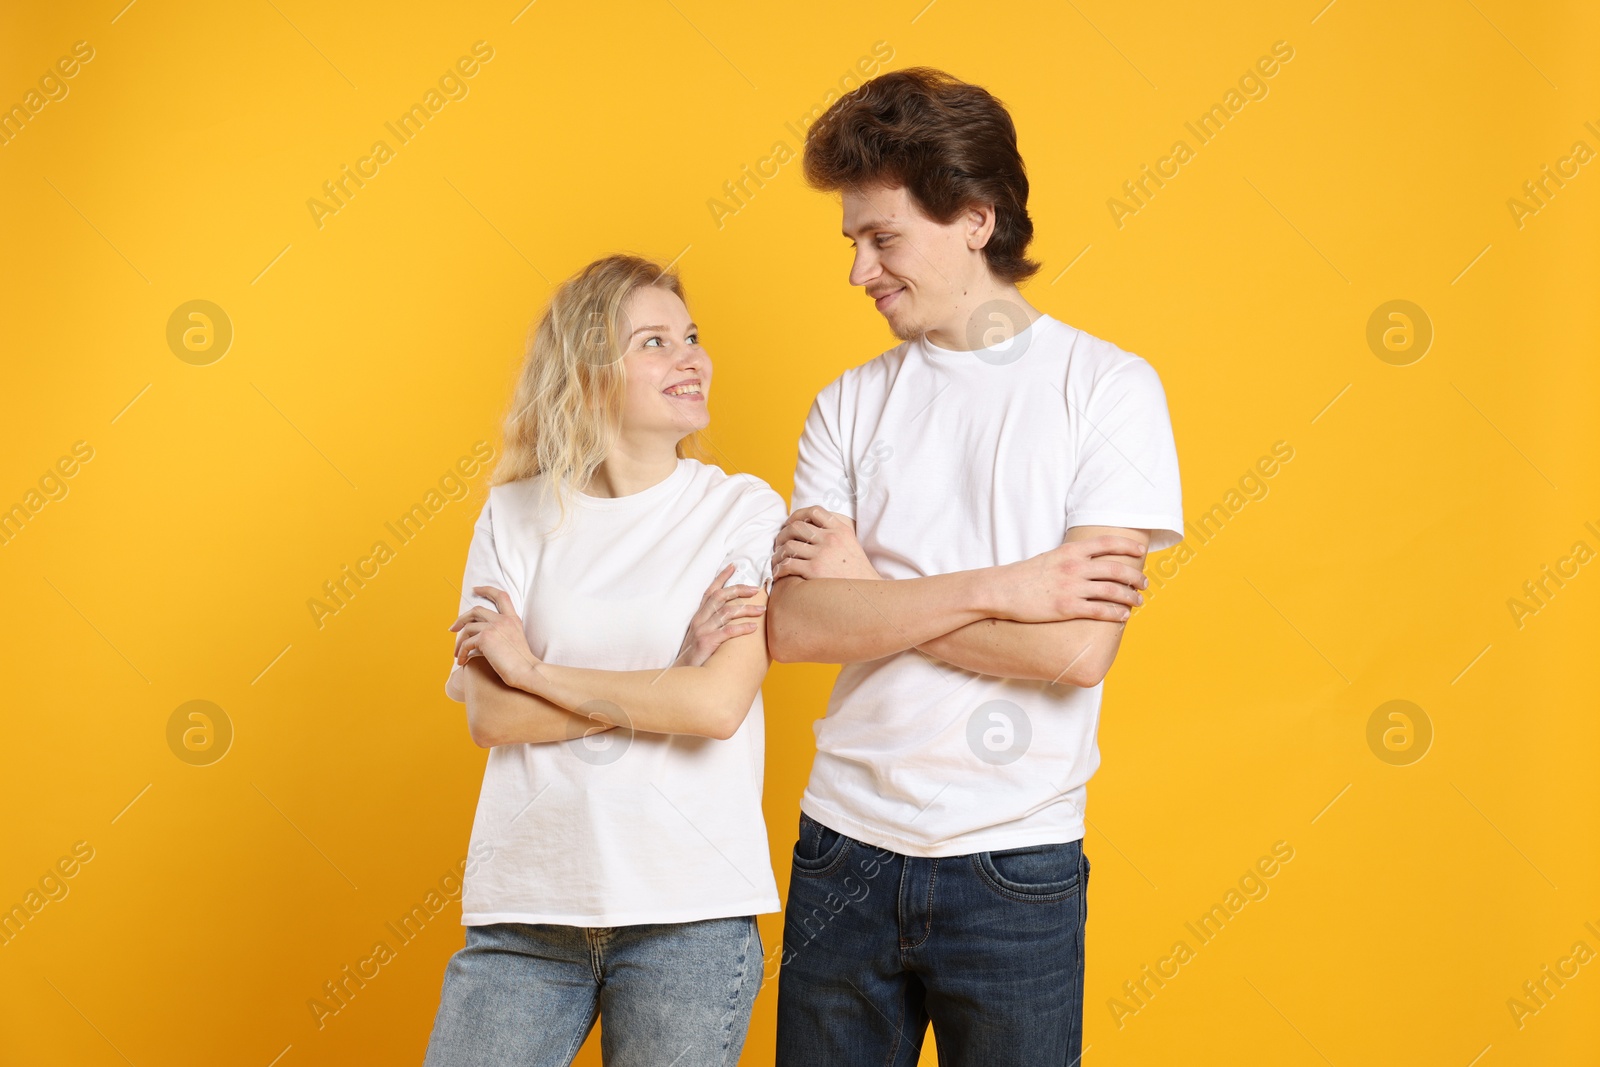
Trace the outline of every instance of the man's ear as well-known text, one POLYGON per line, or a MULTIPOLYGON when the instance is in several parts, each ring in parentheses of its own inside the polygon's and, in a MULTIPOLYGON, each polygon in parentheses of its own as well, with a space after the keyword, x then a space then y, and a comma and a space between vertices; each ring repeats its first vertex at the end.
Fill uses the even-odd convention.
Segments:
POLYGON ((996 217, 994 205, 990 203, 981 203, 969 208, 966 214, 966 232, 969 249, 976 251, 986 246, 994 231, 996 217))

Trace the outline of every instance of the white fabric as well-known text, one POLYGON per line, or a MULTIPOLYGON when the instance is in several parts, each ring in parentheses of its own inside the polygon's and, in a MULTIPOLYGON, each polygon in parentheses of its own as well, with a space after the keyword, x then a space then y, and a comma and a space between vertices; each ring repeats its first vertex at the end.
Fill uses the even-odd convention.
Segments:
MULTIPOLYGON (((1091 525, 1152 530, 1150 552, 1176 544, 1183 538, 1179 472, 1165 395, 1156 371, 1143 359, 1045 314, 1006 343, 976 352, 945 350, 921 340, 906 342, 847 372, 821 390, 808 414, 799 444, 792 508, 818 504, 852 518, 868 558, 886 579, 912 578, 1012 563, 1061 545, 1069 527, 1091 525)), ((890 657, 843 666, 815 731, 818 751, 801 807, 809 816, 843 833, 904 854, 937 857, 1082 838, 1086 784, 1100 763, 1096 737, 1102 690, 978 675, 909 649, 890 657)))
MULTIPOLYGON (((761 805, 764 750, 763 704, 759 691, 741 728, 727 740, 617 730, 562 742, 507 744, 490 749, 471 837, 471 851, 490 845, 494 856, 465 877, 462 923, 468 925, 510 922, 605 926, 684 921, 774 912, 780 908, 761 805)), ((565 526, 553 536, 542 535, 556 509, 537 500, 538 477, 493 487, 477 521, 466 564, 460 610, 492 602, 471 592, 476 584, 505 589, 521 612, 532 653, 549 663, 612 670, 664 669, 674 658, 707 586, 729 561, 737 564, 730 583, 763 585, 770 581, 773 541, 788 512, 781 496, 754 475, 731 474, 693 459, 680 459, 672 475, 641 492, 613 499, 574 495, 565 526)), ((453 664, 446 694, 462 701, 458 667, 453 664)))

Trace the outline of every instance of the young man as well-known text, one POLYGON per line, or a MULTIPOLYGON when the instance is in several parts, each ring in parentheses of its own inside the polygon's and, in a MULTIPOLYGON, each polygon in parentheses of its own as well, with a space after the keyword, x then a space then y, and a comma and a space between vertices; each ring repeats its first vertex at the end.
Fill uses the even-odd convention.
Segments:
POLYGON ((930 1020, 944 1065, 1075 1065, 1080 1057, 1088 858, 1083 854, 1085 784, 1099 764, 1096 734, 1102 686, 1132 607, 1142 602, 1144 553, 1177 544, 1182 526, 1178 464, 1163 388, 1148 362, 1033 308, 1016 287, 1040 268, 1024 256, 1032 234, 1025 174, 1010 116, 989 92, 934 70, 919 67, 877 77, 835 104, 808 133, 803 166, 813 187, 842 194, 843 232, 855 248, 850 284, 863 287, 901 344, 840 376, 816 396, 800 439, 790 516, 777 541, 767 627, 774 659, 844 664, 816 733, 818 754, 804 796, 789 892, 779 990, 779 1067, 915 1065, 930 1020))

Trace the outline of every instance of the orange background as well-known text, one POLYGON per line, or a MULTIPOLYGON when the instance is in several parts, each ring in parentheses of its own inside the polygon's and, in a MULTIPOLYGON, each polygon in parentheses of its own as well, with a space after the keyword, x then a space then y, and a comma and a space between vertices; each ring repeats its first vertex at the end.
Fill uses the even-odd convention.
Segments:
MULTIPOLYGON (((1024 291, 1035 306, 1151 360, 1168 391, 1190 523, 1212 513, 1212 534, 1151 560, 1165 577, 1131 626, 1105 692, 1101 771, 1090 786, 1089 1063, 1559 1064, 1600 1045, 1600 965, 1572 951, 1600 952, 1595 715, 1600 489, 1596 460, 1597 14, 1581 5, 1168 4, 817 4, 782 9, 694 0, 613 5, 176 4, 13 5, 0 18, 0 106, 26 108, 0 148, 6 372, 0 506, 25 509, 0 548, 9 675, 0 907, 46 885, 58 892, 0 950, 0 1058, 9 1063, 420 1063, 447 958, 463 941, 453 900, 321 1028, 307 1004, 463 859, 485 757, 443 691, 466 545, 485 490, 481 471, 450 499, 452 465, 496 434, 526 332, 553 282, 613 249, 677 261, 717 370, 711 435, 719 462, 788 490, 802 416, 821 385, 894 343, 848 274, 837 202, 804 187, 797 130, 854 67, 937 66, 994 90, 1018 122, 1044 270, 1024 291), (1134 1003, 1125 990, 1281 840, 1294 855, 1155 995, 1134 1003), (480 40, 494 52, 406 144, 385 130, 480 40), (1294 51, 1206 144, 1186 130, 1281 41, 1294 51), (382 537, 396 551, 348 604, 318 624, 306 604, 382 537), (223 759, 197 766, 168 723, 195 699, 233 731, 223 759), (336 212, 318 217, 306 204, 384 138, 394 152, 336 212), (1182 139, 1192 155, 1132 213, 1107 204, 1182 139), (1373 313, 1392 299, 1412 302, 1408 329, 1433 333, 1368 344, 1373 313), (168 343, 175 311, 208 300, 217 337, 168 343), (1231 492, 1278 441, 1294 450, 1253 499, 1231 492), (403 546, 384 527, 420 503, 430 520, 403 546), (771 175, 737 206, 723 192, 748 165, 771 175), (40 83, 81 40, 93 53, 68 78, 40 83), (1536 1004, 1523 989, 1549 966, 1570 975, 1536 1004), (1536 204, 1523 185, 1567 167, 1536 204)), ((833 666, 777 665, 769 677, 766 811, 780 884, 833 666)), ((761 993, 743 1063, 771 1062, 776 983, 761 993)), ((775 960, 782 922, 770 914, 761 929, 775 960)))

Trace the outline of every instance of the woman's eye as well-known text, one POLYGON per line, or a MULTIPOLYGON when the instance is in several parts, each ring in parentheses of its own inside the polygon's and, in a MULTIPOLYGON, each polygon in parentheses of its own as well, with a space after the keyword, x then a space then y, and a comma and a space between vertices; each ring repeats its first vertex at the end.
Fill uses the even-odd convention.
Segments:
POLYGON ((653 341, 658 341, 663 340, 658 336, 652 336, 648 337, 644 343, 645 346, 649 346, 653 341))
POLYGON ((688 334, 687 343, 691 345, 699 345, 699 335, 697 332, 688 334))

